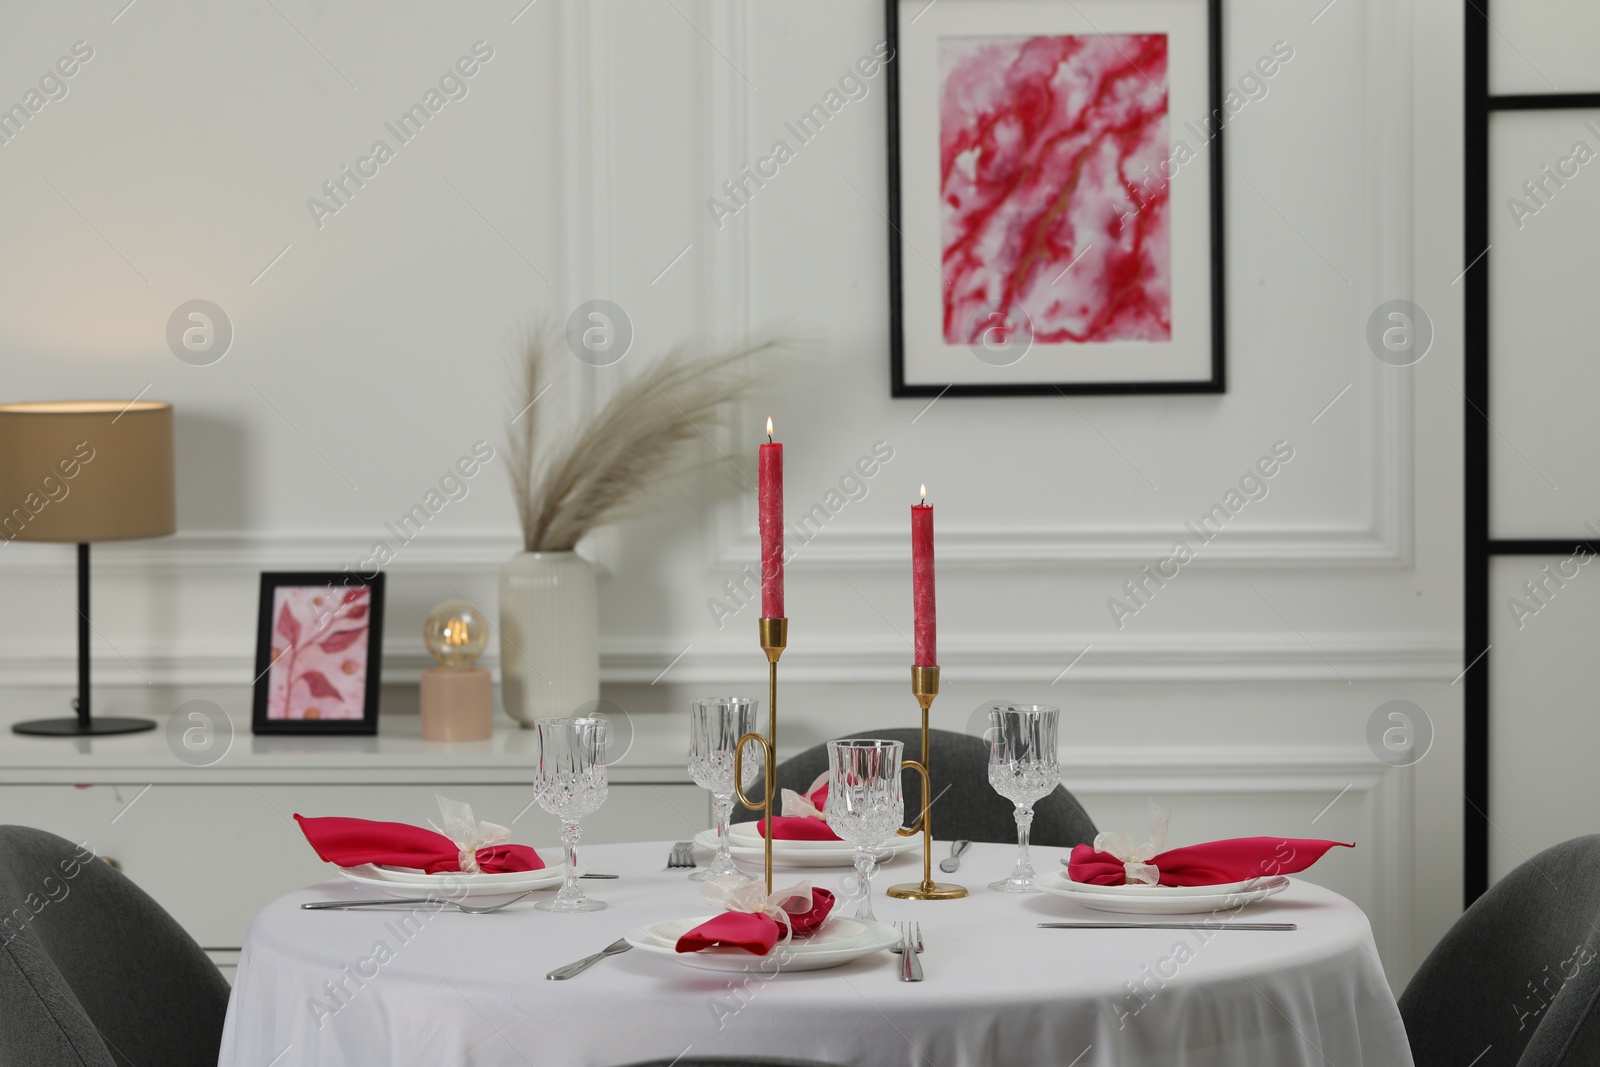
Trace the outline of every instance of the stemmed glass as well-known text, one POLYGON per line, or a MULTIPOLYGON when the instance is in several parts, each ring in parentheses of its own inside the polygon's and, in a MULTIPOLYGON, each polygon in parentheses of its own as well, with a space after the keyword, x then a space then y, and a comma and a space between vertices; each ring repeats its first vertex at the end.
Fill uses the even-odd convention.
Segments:
POLYGON ((871 879, 876 867, 876 849, 903 824, 904 804, 901 782, 903 742, 887 740, 861 739, 828 741, 829 790, 824 813, 829 827, 841 838, 854 846, 854 863, 862 898, 854 918, 873 922, 871 879))
POLYGON ((558 818, 562 824, 561 839, 566 867, 564 884, 554 898, 537 902, 535 908, 556 912, 581 912, 603 910, 607 903, 588 897, 579 885, 575 850, 580 836, 580 819, 600 809, 608 794, 608 776, 605 758, 608 724, 604 719, 587 717, 544 718, 534 722, 539 752, 534 784, 536 799, 542 809, 558 818))
MULTIPOLYGON (((709 867, 695 870, 688 878, 697 881, 733 876, 749 878, 734 864, 729 850, 728 825, 734 805, 735 783, 734 779, 735 757, 739 738, 754 731, 759 702, 754 699, 730 697, 695 699, 691 705, 688 769, 696 784, 712 793, 716 840, 716 853, 709 867)), ((751 787, 761 767, 760 760, 745 758, 743 788, 751 787)))
POLYGON ((1029 834, 1035 801, 1047 796, 1060 782, 1060 770, 1057 752, 1058 707, 1004 703, 991 706, 989 710, 990 727, 986 735, 990 745, 988 773, 990 784, 1001 796, 1013 801, 1018 834, 1019 852, 1017 863, 1009 877, 989 884, 989 888, 1000 892, 1027 893, 1039 891, 1034 884, 1035 871, 1029 860, 1029 834))

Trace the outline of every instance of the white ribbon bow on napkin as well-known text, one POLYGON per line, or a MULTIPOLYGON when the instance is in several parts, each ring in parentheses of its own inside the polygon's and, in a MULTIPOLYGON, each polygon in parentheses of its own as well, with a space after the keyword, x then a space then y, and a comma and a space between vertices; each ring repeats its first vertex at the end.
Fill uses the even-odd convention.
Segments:
POLYGON ((830 777, 829 772, 823 772, 808 788, 804 794, 788 789, 781 789, 782 804, 780 813, 782 817, 802 817, 825 819, 825 813, 818 809, 808 797, 824 785, 830 777))
POLYGON ((1151 801, 1149 805, 1149 818, 1150 838, 1143 844, 1135 847, 1132 836, 1125 834, 1099 833, 1092 844, 1096 851, 1108 854, 1123 862, 1127 885, 1157 885, 1159 880, 1159 868, 1146 862, 1164 849, 1167 836, 1170 812, 1151 801))
POLYGON ((814 907, 811 885, 806 881, 785 889, 777 890, 769 897, 764 893, 762 884, 748 881, 741 876, 726 876, 721 878, 711 879, 702 884, 701 891, 703 896, 721 905, 723 910, 768 915, 783 926, 784 932, 781 944, 788 944, 792 938, 792 928, 789 917, 790 913, 804 915, 814 907))
POLYGON ((464 873, 481 873, 475 854, 480 849, 510 842, 511 836, 509 828, 485 821, 480 823, 476 821, 470 804, 435 795, 440 808, 443 826, 441 832, 459 848, 459 870, 464 873))

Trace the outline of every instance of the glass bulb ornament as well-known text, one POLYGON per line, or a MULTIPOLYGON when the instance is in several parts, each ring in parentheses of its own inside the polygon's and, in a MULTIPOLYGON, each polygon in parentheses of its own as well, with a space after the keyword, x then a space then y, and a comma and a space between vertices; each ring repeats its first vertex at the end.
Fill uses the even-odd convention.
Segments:
POLYGON ((461 600, 443 602, 432 610, 425 621, 423 635, 426 646, 441 666, 447 669, 464 669, 472 667, 487 647, 490 631, 488 620, 471 603, 461 600))

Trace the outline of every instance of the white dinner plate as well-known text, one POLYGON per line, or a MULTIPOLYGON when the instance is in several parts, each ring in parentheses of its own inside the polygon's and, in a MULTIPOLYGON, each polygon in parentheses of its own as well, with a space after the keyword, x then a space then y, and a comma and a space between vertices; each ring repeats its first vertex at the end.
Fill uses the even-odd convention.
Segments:
MULTIPOLYGON (((773 843, 773 859, 775 865, 791 868, 802 867, 849 867, 853 865, 854 849, 846 842, 803 842, 811 846, 822 845, 827 847, 791 848, 796 843, 776 839, 773 843)), ((904 838, 897 836, 887 840, 875 849, 880 862, 907 850, 920 846, 921 835, 904 838)), ((734 858, 751 862, 762 862, 765 854, 764 843, 748 847, 734 844, 730 841, 730 853, 734 858)), ((716 846, 715 833, 709 830, 696 834, 695 843, 714 852, 716 846)))
MULTIPOLYGON (((464 874, 457 872, 429 875, 418 872, 405 872, 412 876, 407 880, 396 879, 396 870, 386 870, 370 865, 338 869, 341 875, 352 883, 400 897, 431 893, 453 899, 493 897, 503 897, 533 890, 559 886, 565 878, 565 864, 556 864, 540 870, 510 874, 464 874)), ((577 869, 580 875, 586 870, 580 862, 577 869)))
POLYGON ((452 878, 464 883, 492 885, 497 884, 512 884, 525 881, 532 877, 542 877, 552 868, 548 867, 533 871, 464 874, 460 872, 449 872, 430 874, 417 869, 384 865, 367 865, 362 869, 365 873, 370 867, 370 876, 400 883, 423 885, 433 885, 452 878))
MULTIPOLYGON (((1161 896, 1217 896, 1258 888, 1273 876, 1267 876, 1237 882, 1211 885, 1179 887, 1135 884, 1107 885, 1073 882, 1073 886, 1079 891, 1109 896, 1136 896, 1154 894, 1161 896)), ((1070 874, 1063 870, 1052 872, 1071 882, 1070 874)))
POLYGON ((1289 887, 1289 879, 1281 877, 1259 881, 1254 888, 1205 894, 1162 892, 1176 887, 1090 887, 1071 881, 1065 872, 1048 872, 1035 878, 1035 884, 1046 893, 1073 900, 1086 908, 1122 914, 1158 915, 1175 914, 1194 914, 1234 909, 1269 897, 1289 887), (1107 888, 1140 891, 1107 894, 1099 891, 1107 888))
POLYGON ((787 945, 779 944, 765 957, 734 948, 712 948, 698 952, 678 953, 674 946, 682 934, 714 916, 702 916, 644 924, 625 934, 629 943, 646 953, 670 957, 682 965, 703 970, 744 972, 749 971, 803 971, 835 967, 887 949, 900 941, 898 931, 884 924, 831 916, 818 932, 808 937, 792 939, 787 945))

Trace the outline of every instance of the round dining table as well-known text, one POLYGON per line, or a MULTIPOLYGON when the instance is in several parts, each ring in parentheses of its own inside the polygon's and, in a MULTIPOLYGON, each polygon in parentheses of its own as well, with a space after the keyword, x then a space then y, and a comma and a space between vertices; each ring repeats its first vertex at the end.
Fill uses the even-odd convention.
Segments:
MULTIPOLYGON (((994 893, 985 884, 1010 872, 1016 846, 975 843, 947 880, 966 884, 971 895, 950 902, 890 899, 884 887, 920 878, 920 851, 906 852, 878 869, 873 903, 879 922, 918 921, 921 927, 923 982, 900 982, 899 958, 886 950, 831 969, 772 973, 753 955, 745 973, 707 971, 637 949, 610 956, 570 981, 546 980, 546 972, 603 949, 640 924, 715 912, 686 870, 666 867, 670 842, 586 846, 579 857, 587 869, 620 877, 580 883, 608 909, 567 915, 534 910, 529 898, 488 916, 429 909, 303 910, 306 901, 375 896, 338 878, 286 895, 254 919, 239 961, 222 1043, 220 1067, 392 1064, 401 1067, 604 1067, 720 1056, 763 1056, 876 1067, 1329 1067, 1403 1067, 1412 1063, 1404 1029, 1363 911, 1341 895, 1297 878, 1280 894, 1211 920, 1223 929, 1042 929, 1038 923, 1070 921, 1201 921, 1209 916, 1126 916, 1091 910, 1054 895, 994 893), (1294 931, 1226 930, 1244 922, 1295 923, 1294 931)), ((853 915, 848 869, 774 869, 775 889, 806 881, 840 895, 838 914, 853 915)), ((1058 869, 1066 850, 1035 847, 1032 858, 1040 871, 1058 869)))

